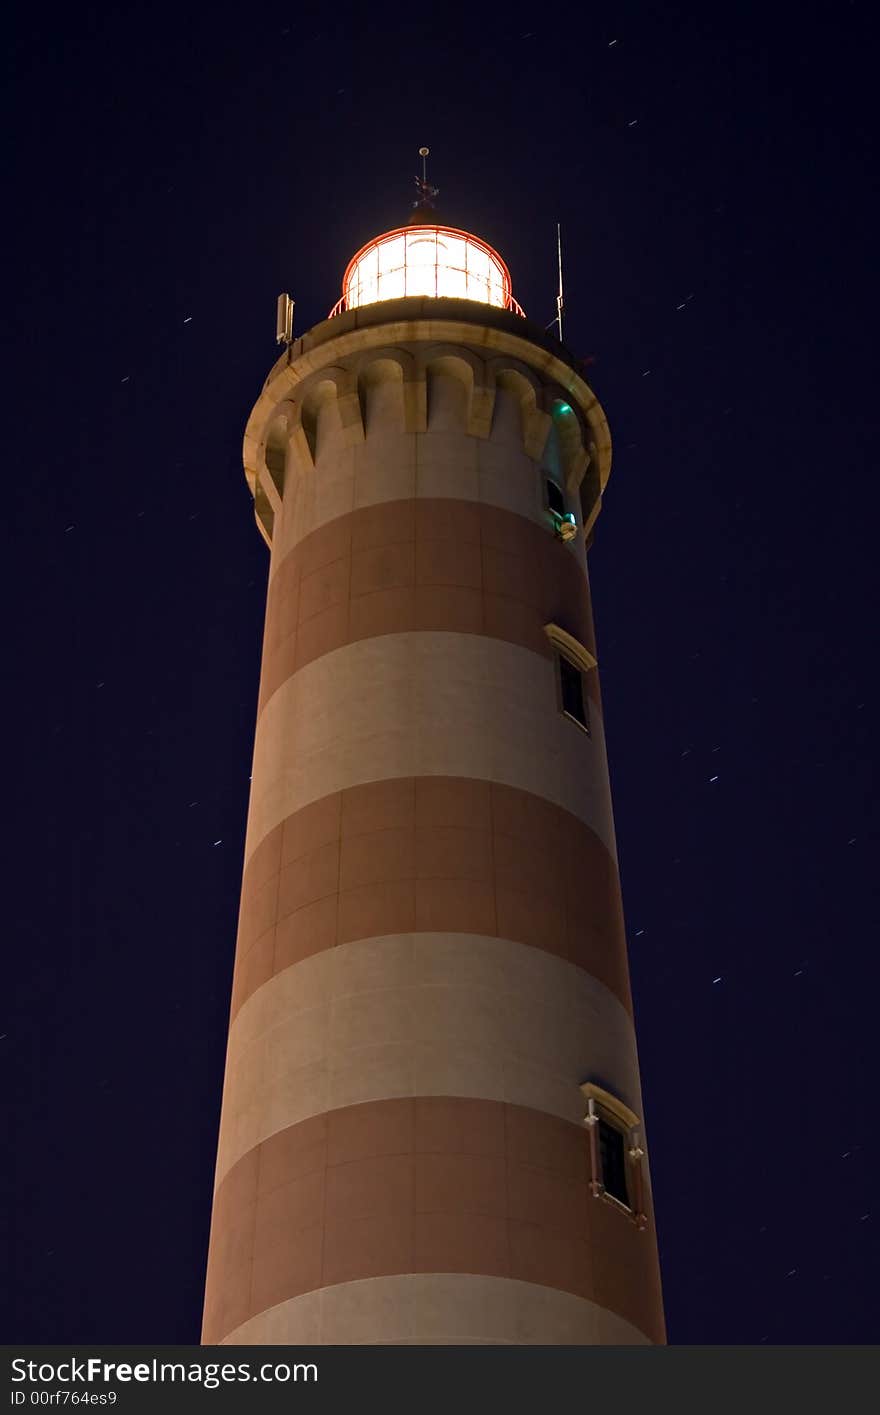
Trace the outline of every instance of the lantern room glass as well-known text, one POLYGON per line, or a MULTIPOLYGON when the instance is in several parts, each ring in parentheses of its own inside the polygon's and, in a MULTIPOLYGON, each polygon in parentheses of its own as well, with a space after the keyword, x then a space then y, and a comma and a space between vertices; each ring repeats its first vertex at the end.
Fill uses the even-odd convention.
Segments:
POLYGON ((351 309, 364 305, 411 296, 468 299, 502 308, 511 306, 510 276, 502 260, 492 248, 468 233, 441 227, 415 226, 387 233, 371 243, 355 256, 346 272, 343 287, 344 307, 351 309))

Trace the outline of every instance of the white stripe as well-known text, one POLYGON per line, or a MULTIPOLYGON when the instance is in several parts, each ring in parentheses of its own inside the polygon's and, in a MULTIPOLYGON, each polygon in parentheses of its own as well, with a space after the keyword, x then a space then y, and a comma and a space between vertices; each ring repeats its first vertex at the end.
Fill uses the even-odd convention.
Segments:
POLYGON ((331 1109, 396 1097, 442 1095, 477 1098, 528 1106, 579 1124, 585 1111, 579 1084, 591 1078, 615 1092, 630 1107, 641 1114, 635 1032, 628 1012, 608 988, 577 966, 541 950, 509 940, 468 934, 412 933, 360 940, 318 953, 273 976, 246 1000, 230 1029, 216 1177, 217 1185, 242 1155, 277 1132, 331 1109))
POLYGON ((643 1332, 613 1312, 592 1301, 553 1288, 512 1279, 455 1273, 426 1273, 365 1279, 322 1288, 287 1300, 249 1319, 222 1339, 221 1344, 244 1345, 473 1344, 604 1345, 650 1345, 643 1332))
POLYGON ((267 702, 257 726, 246 849, 247 859, 274 827, 311 802, 351 786, 390 778, 438 775, 473 778, 505 784, 545 797, 584 820, 615 855, 615 844, 601 714, 593 714, 591 738, 558 711, 554 662, 519 646, 479 635, 436 632, 411 632, 371 637, 323 655, 288 678, 267 702))

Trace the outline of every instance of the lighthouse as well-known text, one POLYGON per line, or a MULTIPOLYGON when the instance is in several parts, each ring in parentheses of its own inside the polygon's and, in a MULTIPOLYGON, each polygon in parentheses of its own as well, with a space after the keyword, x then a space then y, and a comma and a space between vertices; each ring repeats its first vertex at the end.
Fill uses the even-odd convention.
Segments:
POLYGON ((424 200, 408 225, 379 234, 352 257, 330 317, 295 339, 282 309, 280 354, 246 424, 243 459, 258 528, 269 550, 268 592, 202 1334, 204 1344, 651 1344, 666 1340, 586 556, 610 472, 611 442, 604 412, 567 347, 520 309, 504 258, 478 235, 439 224, 424 200))

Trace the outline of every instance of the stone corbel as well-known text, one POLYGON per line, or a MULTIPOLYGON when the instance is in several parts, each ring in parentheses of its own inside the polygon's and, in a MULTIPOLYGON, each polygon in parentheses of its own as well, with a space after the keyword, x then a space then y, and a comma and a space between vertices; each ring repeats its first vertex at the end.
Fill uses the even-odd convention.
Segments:
POLYGON ((570 460, 569 464, 565 471, 565 486, 569 495, 575 496, 586 473, 590 463, 590 455, 582 446, 570 460))
POLYGON ((543 457, 553 420, 546 406, 541 382, 534 370, 520 360, 505 356, 489 359, 487 366, 488 377, 495 387, 501 386, 514 394, 520 408, 521 426, 524 450, 532 460, 538 461, 543 457))
POLYGON ((258 474, 257 481, 258 488, 265 496, 275 516, 279 516, 282 508, 282 498, 268 469, 258 474))
POLYGON ((314 463, 311 446, 302 421, 302 408, 300 404, 296 404, 289 420, 289 428, 290 448, 296 463, 304 467, 313 467, 314 463))
POLYGON ((552 417, 540 408, 534 407, 525 412, 523 421, 524 444, 527 455, 535 461, 539 461, 543 456, 552 424, 552 417))
POLYGON ((337 406, 342 434, 343 445, 348 446, 363 442, 365 434, 362 409, 358 392, 358 379, 356 370, 345 369, 341 372, 337 379, 337 406))
POLYGON ((485 439, 490 436, 495 400, 495 387, 487 383, 478 384, 475 382, 473 389, 467 429, 469 434, 485 439))
POLYGON ((405 380, 403 384, 404 416, 404 426, 407 433, 423 433, 427 431, 427 388, 426 379, 423 375, 411 380, 405 380))

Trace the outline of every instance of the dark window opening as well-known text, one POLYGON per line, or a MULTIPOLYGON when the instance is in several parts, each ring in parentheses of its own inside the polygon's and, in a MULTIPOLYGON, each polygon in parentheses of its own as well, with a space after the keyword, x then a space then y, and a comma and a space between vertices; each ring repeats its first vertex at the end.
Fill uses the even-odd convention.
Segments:
POLYGON ((582 674, 579 668, 564 656, 560 655, 559 662, 562 707, 562 711, 588 730, 589 726, 584 695, 582 674))
POLYGON ((598 1129, 602 1179, 605 1192, 628 1207, 630 1206, 627 1183, 626 1143, 624 1135, 620 1130, 600 1118, 598 1129))
POLYGON ((560 518, 566 517, 566 508, 564 495, 562 490, 558 484, 548 478, 546 481, 546 487, 547 503, 551 513, 560 518))

